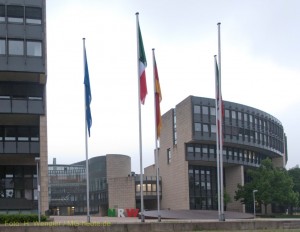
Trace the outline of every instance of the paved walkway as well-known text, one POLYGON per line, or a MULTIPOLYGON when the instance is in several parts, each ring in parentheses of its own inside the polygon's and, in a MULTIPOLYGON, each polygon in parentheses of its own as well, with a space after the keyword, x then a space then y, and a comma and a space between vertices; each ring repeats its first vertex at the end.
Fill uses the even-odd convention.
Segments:
MULTIPOLYGON (((188 219, 207 220, 218 220, 219 216, 218 215, 218 211, 208 210, 161 210, 160 213, 161 217, 167 219, 188 219)), ((225 219, 253 219, 253 214, 242 213, 236 212, 225 211, 224 213, 225 215, 225 219)), ((156 212, 158 211, 145 211, 144 216, 145 214, 145 218, 157 218, 158 213, 156 212)))
MULTIPOLYGON (((174 220, 178 221, 182 220, 183 221, 189 220, 198 221, 218 221, 218 211, 200 210, 160 210, 160 214, 163 221, 170 221, 174 220)), ((90 222, 101 222, 124 223, 132 223, 141 222, 140 218, 126 217, 121 218, 117 217, 101 217, 96 215, 90 216, 90 222)), ((80 215, 82 216, 51 216, 54 222, 60 223, 79 222, 87 222, 87 216, 80 215)), ((248 214, 235 212, 231 212, 225 211, 225 219, 230 220, 253 219, 253 214, 248 214)), ((144 216, 145 214, 145 222, 152 222, 157 221, 157 211, 145 211, 144 216)))

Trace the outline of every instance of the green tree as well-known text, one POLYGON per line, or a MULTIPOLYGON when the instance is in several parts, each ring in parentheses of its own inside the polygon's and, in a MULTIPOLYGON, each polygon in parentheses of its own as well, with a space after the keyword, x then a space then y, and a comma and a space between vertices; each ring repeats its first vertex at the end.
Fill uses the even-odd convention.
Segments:
POLYGON ((300 170, 299 166, 297 166, 293 168, 288 170, 288 173, 291 178, 292 178, 294 185, 293 189, 297 194, 298 192, 298 204, 293 206, 299 206, 300 200, 300 170))
POLYGON ((296 205, 298 204, 299 193, 295 192, 294 189, 294 183, 292 178, 288 173, 286 170, 280 170, 276 169, 275 168, 273 184, 274 183, 273 189, 274 193, 273 197, 273 201, 281 205, 287 206, 296 205))
POLYGON ((267 158, 261 162, 260 168, 255 169, 251 169, 246 173, 251 177, 252 181, 247 183, 243 186, 239 185, 237 186, 238 190, 236 191, 235 200, 241 200, 242 203, 247 204, 253 203, 253 190, 255 189, 259 191, 255 195, 258 203, 264 205, 265 209, 265 214, 267 214, 267 205, 274 203, 280 205, 292 205, 296 204, 299 197, 299 195, 293 191, 293 186, 294 186, 292 178, 288 174, 286 170, 277 168, 274 168, 271 160, 267 158))

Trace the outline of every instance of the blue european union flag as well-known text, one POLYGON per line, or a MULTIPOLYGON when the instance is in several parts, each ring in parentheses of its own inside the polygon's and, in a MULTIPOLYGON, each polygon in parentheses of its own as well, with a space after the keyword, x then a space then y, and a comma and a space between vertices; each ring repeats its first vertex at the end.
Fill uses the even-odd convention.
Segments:
POLYGON ((92 99, 91 92, 89 76, 89 73, 87 59, 85 45, 84 48, 84 76, 85 94, 85 103, 86 119, 88 132, 90 138, 90 129, 92 125, 92 119, 90 105, 92 99))

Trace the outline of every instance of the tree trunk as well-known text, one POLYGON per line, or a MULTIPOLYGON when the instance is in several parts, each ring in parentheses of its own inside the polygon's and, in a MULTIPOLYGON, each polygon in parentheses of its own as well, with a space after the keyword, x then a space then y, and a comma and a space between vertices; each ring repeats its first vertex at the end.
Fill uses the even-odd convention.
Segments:
POLYGON ((265 208, 265 215, 267 215, 267 204, 264 204, 265 208))

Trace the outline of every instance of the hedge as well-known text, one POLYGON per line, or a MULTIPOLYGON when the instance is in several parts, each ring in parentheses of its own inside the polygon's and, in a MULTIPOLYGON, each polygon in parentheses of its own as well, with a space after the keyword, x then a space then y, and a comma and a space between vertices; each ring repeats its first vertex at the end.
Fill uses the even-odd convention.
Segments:
MULTIPOLYGON (((11 223, 23 223, 34 222, 38 222, 38 215, 36 214, 0 214, 0 224, 11 223)), ((41 217, 41 221, 43 222, 47 221, 47 217, 43 215, 41 217)))

